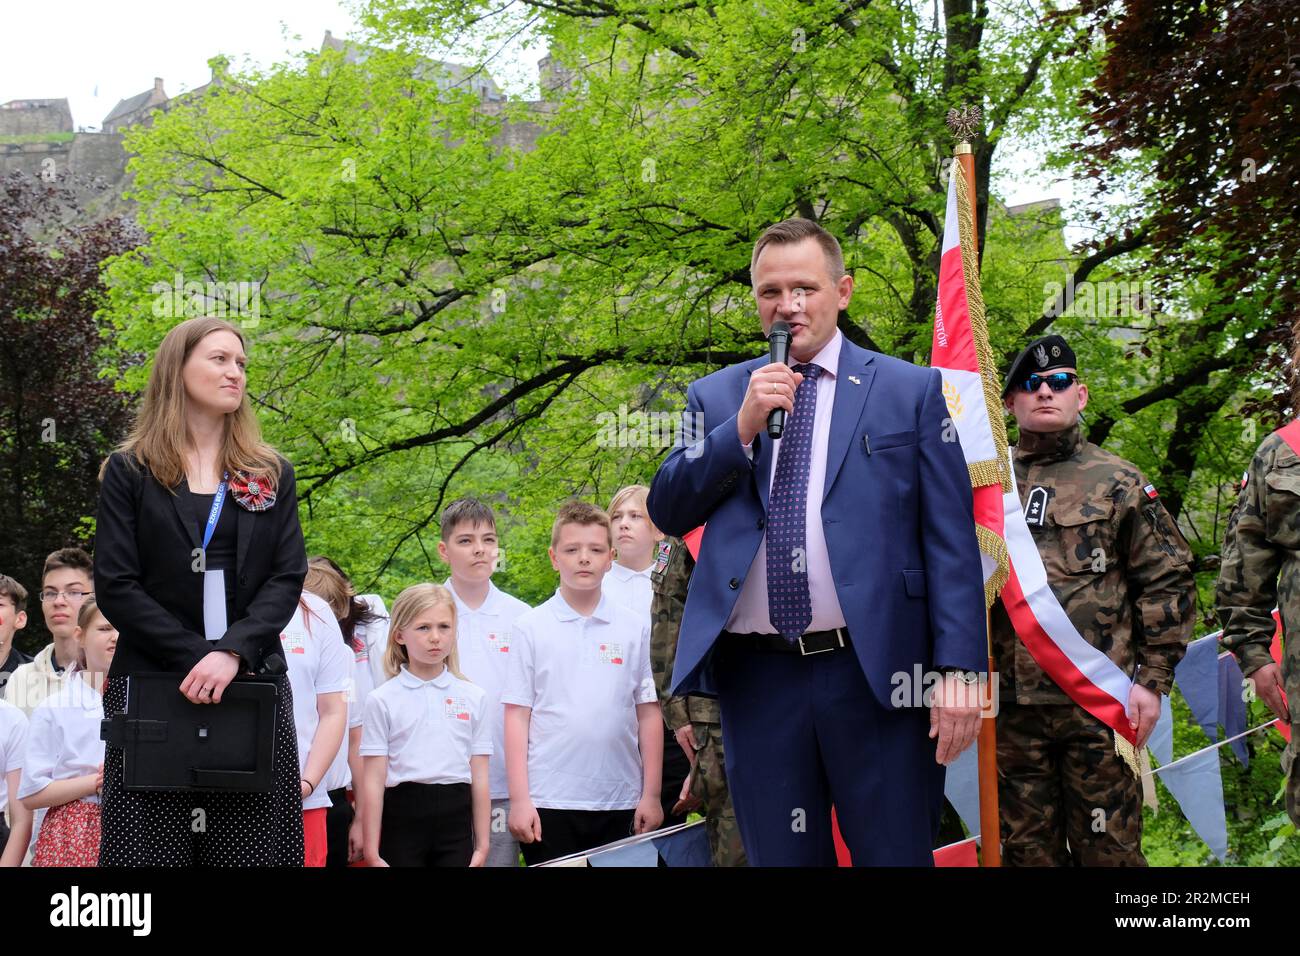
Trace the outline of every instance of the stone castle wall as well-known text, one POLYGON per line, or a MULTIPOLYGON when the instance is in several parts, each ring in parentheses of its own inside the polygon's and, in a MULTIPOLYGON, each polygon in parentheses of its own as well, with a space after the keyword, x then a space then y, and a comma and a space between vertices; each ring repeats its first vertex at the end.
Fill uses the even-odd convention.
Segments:
POLYGON ((47 136, 60 133, 72 133, 74 129, 70 108, 67 99, 38 99, 34 100, 20 100, 0 105, 0 137, 29 136, 47 136))

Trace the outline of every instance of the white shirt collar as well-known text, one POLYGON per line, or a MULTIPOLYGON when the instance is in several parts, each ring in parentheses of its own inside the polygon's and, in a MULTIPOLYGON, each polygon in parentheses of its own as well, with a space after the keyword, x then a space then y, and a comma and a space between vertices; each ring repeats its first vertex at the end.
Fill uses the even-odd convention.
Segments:
POLYGON ((430 686, 444 689, 450 685, 452 676, 449 669, 445 666, 440 674, 436 677, 427 681, 421 679, 411 673, 406 665, 402 665, 398 676, 404 686, 414 689, 430 686))
POLYGON ((643 570, 639 571, 628 568, 616 562, 613 563, 610 573, 616 577, 620 582, 626 582, 638 577, 650 579, 655 565, 653 559, 651 564, 643 570))
MULTIPOLYGON (((581 619, 584 617, 569 605, 562 595, 558 587, 552 599, 552 611, 561 622, 570 622, 581 619)), ((599 603, 590 616, 594 620, 604 623, 608 623, 610 619, 609 613, 609 601, 602 591, 599 603)))
MULTIPOLYGON (((811 363, 820 366, 825 373, 835 377, 837 373, 843 336, 842 332, 837 328, 833 336, 812 359, 811 363)), ((797 364, 791 355, 790 366, 797 364)))
POLYGON ((496 604, 500 592, 492 581, 488 580, 488 592, 482 604, 476 609, 470 609, 454 588, 450 575, 444 585, 451 593, 456 602, 458 614, 473 613, 482 613, 492 615, 497 614, 496 604))

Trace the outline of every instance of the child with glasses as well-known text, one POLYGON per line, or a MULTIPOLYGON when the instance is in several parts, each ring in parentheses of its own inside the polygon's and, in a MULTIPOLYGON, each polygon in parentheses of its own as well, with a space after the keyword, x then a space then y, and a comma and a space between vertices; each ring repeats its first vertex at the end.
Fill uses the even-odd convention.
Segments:
POLYGON ((36 706, 60 687, 69 667, 77 661, 78 651, 75 635, 77 616, 85 598, 93 592, 93 567, 90 555, 80 548, 64 548, 52 552, 45 561, 39 598, 46 626, 54 639, 30 661, 16 668, 4 686, 4 699, 19 708, 29 717, 36 706))

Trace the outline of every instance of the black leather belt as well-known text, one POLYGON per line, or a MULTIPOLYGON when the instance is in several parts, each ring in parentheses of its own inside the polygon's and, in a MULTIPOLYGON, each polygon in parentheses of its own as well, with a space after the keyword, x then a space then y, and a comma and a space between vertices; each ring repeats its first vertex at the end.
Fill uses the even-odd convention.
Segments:
POLYGON ((847 628, 838 628, 831 630, 807 632, 796 641, 789 641, 780 635, 749 633, 722 632, 731 647, 753 651, 795 654, 806 656, 848 649, 852 647, 847 628))

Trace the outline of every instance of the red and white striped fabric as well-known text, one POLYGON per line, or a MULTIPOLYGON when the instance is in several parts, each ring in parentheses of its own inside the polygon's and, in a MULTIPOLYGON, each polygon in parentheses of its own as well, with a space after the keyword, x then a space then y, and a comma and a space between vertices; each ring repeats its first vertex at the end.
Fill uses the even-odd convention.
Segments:
POLYGON ((931 365, 941 368, 946 399, 972 475, 976 524, 985 529, 980 544, 987 592, 998 590, 1016 633, 1042 669, 1080 706, 1132 743, 1136 739, 1126 714, 1132 678, 1080 635, 1051 589, 1039 553, 1025 521, 1009 453, 1003 465, 997 437, 1000 431, 1005 448, 1005 431, 1000 404, 988 399, 999 394, 983 321, 983 303, 973 256, 973 212, 959 163, 954 162, 949 185, 931 365), (1009 565, 1003 585, 997 562, 998 544, 1004 543, 1009 565))
POLYGON ((1039 552, 1025 520, 1013 472, 1011 492, 1004 496, 1004 526, 1010 561, 1010 575, 1001 593, 1003 604, 1018 636, 1038 664, 1077 704, 1131 743, 1136 742, 1136 731, 1131 728, 1127 716, 1127 704, 1132 685, 1132 679, 1102 652, 1085 640, 1071 621, 1051 589, 1039 552))
POLYGON ((959 177, 964 176, 959 162, 952 163, 938 285, 931 365, 941 371, 946 402, 971 473, 976 524, 987 531, 979 536, 986 597, 990 604, 1006 575, 1005 550, 1001 545, 1003 518, 1002 495, 1006 476, 999 447, 1006 448, 1005 427, 998 404, 997 371, 993 364, 983 320, 983 303, 977 269, 963 261, 963 237, 968 247, 973 245, 973 235, 962 236, 960 212, 966 212, 967 221, 973 223, 973 215, 964 188, 959 198, 959 177))

